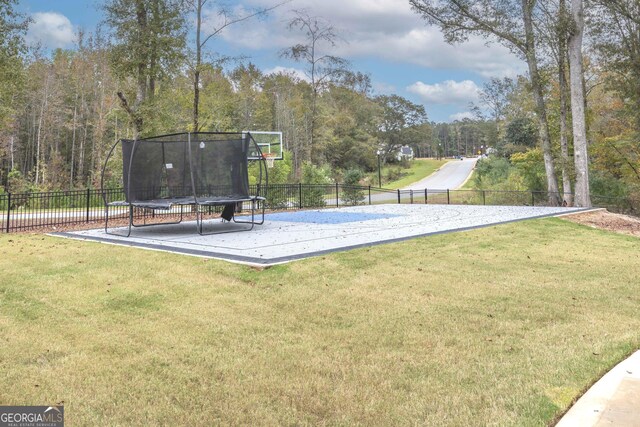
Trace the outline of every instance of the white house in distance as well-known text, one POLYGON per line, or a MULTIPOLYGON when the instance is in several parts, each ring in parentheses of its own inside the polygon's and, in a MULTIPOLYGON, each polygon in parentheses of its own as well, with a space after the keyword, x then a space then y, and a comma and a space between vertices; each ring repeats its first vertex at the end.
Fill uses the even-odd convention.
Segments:
POLYGON ((414 158, 414 153, 412 148, 408 146, 402 146, 398 151, 396 156, 398 161, 400 161, 404 159, 411 160, 414 158))

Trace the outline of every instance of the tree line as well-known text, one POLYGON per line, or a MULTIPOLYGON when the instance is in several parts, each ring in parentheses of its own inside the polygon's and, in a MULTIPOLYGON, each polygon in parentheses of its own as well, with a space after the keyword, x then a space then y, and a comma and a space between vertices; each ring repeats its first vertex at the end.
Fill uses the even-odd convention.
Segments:
MULTIPOLYGON (((631 93, 638 90, 637 69, 637 35, 640 5, 634 0, 592 0, 586 2, 586 21, 584 0, 446 0, 410 0, 412 7, 430 23, 439 27, 449 43, 464 43, 471 36, 481 36, 488 41, 502 44, 518 55, 528 66, 526 82, 530 96, 529 117, 537 121, 537 139, 544 168, 544 175, 550 203, 583 206, 590 206, 590 165, 608 178, 621 180, 627 192, 638 192, 637 174, 622 173, 602 163, 600 158, 613 156, 628 166, 623 169, 636 170, 638 163, 638 130, 633 118, 639 113, 616 107, 616 117, 624 121, 625 131, 605 129, 611 121, 601 122, 602 128, 595 127, 595 113, 603 100, 634 101, 637 110, 637 100, 631 93), (583 44, 585 35, 589 36, 589 54, 585 55, 583 44), (613 140, 633 140, 624 145, 613 140), (595 88, 604 84, 605 90, 595 88), (594 158, 590 161, 589 150, 594 158), (558 182, 558 171, 562 179, 558 182)), ((512 85, 493 80, 485 92, 497 125, 503 109, 519 102, 507 102, 512 85)))
POLYGON ((267 130, 283 132, 290 168, 282 180, 302 179, 304 165, 328 166, 337 180, 350 170, 374 171, 379 157, 392 162, 399 147, 409 144, 417 156, 430 157, 487 154, 499 156, 512 166, 526 158, 537 175, 536 186, 543 182, 552 202, 589 206, 590 183, 600 190, 627 195, 640 194, 638 127, 640 123, 640 75, 637 34, 640 12, 633 0, 587 1, 585 9, 580 0, 453 0, 445 1, 409 0, 414 9, 429 22, 439 26, 448 42, 459 43, 476 34, 509 47, 527 63, 528 75, 512 79, 491 79, 481 90, 474 117, 450 123, 429 122, 424 107, 397 95, 375 95, 368 74, 354 69, 345 59, 332 55, 333 47, 342 41, 331 23, 302 11, 295 11, 288 27, 305 41, 283 50, 280 55, 300 63, 308 78, 284 72, 267 75, 247 59, 223 57, 208 49, 208 43, 229 26, 266 15, 279 4, 238 14, 220 5, 216 25, 203 26, 203 9, 208 0, 108 0, 103 7, 104 24, 93 32, 78 32, 75 48, 50 52, 25 47, 24 36, 29 20, 14 11, 15 0, 0 0, 0 192, 96 187, 105 155, 115 140, 186 130, 201 131, 267 130), (190 36, 187 23, 196 22, 194 38, 190 36))

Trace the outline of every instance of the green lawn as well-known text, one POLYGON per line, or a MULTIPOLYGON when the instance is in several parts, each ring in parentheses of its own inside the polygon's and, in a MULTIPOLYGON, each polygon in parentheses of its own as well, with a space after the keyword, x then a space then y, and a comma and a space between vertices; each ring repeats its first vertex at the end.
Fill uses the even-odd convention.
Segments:
MULTIPOLYGON (((398 168, 397 165, 390 166, 385 166, 382 171, 383 181, 383 187, 389 189, 397 189, 405 187, 426 177, 433 173, 443 165, 449 161, 447 160, 425 159, 415 159, 410 163, 411 167, 410 169, 402 169, 403 172, 408 174, 398 180, 389 182, 385 182, 384 179, 389 168, 398 168)), ((377 172, 373 181, 377 186, 377 172)))
POLYGON ((475 170, 474 170, 469 178, 460 188, 460 190, 474 190, 475 188, 475 174, 476 174, 475 170))
POLYGON ((581 391, 640 344, 639 239, 595 230, 558 219, 542 219, 349 251, 261 270, 219 261, 36 235, 0 234, 0 376, 0 403, 42 405, 64 402, 68 425, 277 425, 544 425, 566 408, 581 391))

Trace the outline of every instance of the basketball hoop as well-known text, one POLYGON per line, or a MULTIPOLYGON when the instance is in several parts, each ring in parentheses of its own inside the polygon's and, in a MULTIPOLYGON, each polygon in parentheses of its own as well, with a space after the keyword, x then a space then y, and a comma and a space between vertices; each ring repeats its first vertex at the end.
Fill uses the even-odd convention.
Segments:
POLYGON ((276 156, 275 153, 263 153, 263 157, 265 160, 268 168, 272 168, 274 167, 275 159, 276 156))

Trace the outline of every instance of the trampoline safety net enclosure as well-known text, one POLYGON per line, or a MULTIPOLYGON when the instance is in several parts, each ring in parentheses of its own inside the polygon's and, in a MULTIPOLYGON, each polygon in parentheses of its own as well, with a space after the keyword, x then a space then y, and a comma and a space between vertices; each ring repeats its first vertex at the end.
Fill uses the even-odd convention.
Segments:
POLYGON ((249 133, 181 133, 133 140, 123 139, 113 145, 103 166, 101 190, 105 204, 105 233, 117 234, 108 227, 110 207, 128 206, 128 228, 126 236, 130 235, 132 227, 178 223, 183 220, 183 206, 195 207, 197 232, 208 235, 203 229, 203 214, 206 207, 223 206, 222 217, 227 220, 247 224, 246 231, 264 222, 264 211, 268 178, 266 165, 260 147, 249 133), (105 176, 119 145, 122 158, 122 182, 124 190, 124 200, 110 200, 114 193, 104 188, 105 176), (175 207, 179 207, 179 219, 173 222, 135 224, 135 208, 145 210, 170 210, 175 207), (249 185, 248 164, 250 160, 258 162, 256 190, 252 192, 249 185), (251 205, 251 220, 237 220, 234 214, 243 201, 251 205), (260 222, 256 218, 256 212, 261 207, 260 222))

